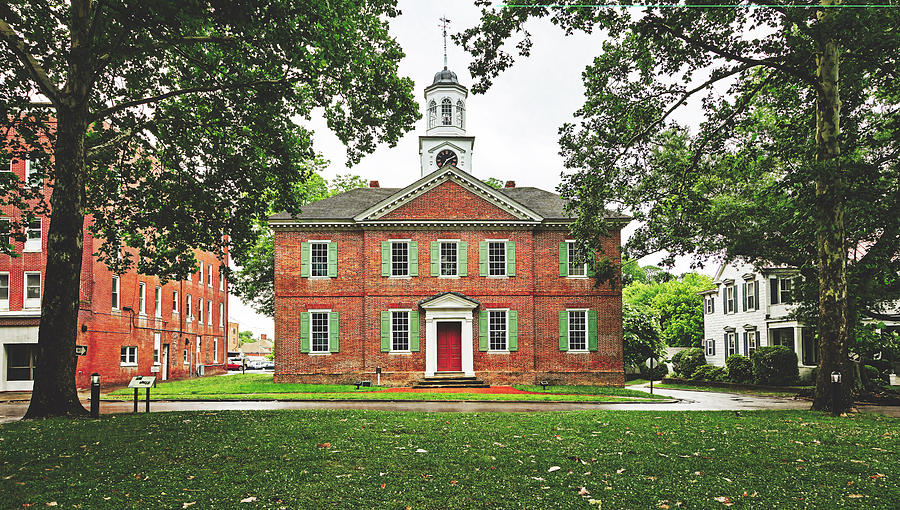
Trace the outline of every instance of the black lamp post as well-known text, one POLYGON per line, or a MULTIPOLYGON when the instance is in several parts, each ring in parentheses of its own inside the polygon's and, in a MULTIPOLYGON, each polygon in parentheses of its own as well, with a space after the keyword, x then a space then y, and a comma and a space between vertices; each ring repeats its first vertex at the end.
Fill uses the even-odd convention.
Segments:
POLYGON ((100 374, 95 372, 91 376, 91 392, 90 413, 93 418, 99 418, 99 409, 100 387, 100 374))
POLYGON ((840 414, 841 402, 841 389, 842 377, 840 371, 834 371, 831 373, 832 389, 832 413, 835 417, 840 414))

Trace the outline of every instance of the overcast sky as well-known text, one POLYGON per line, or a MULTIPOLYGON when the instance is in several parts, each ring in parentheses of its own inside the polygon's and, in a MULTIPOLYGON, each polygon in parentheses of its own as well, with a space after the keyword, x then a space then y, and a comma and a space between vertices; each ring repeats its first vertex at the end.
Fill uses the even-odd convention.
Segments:
MULTIPOLYGON (((466 107, 466 131, 475 141, 472 163, 473 174, 480 179, 495 177, 503 181, 514 180, 518 186, 532 186, 555 192, 564 169, 558 146, 558 130, 584 102, 581 73, 597 53, 602 36, 580 34, 564 37, 561 31, 544 19, 529 24, 534 43, 530 57, 519 61, 497 79, 486 94, 468 96, 466 107)), ((402 15, 391 21, 391 31, 407 55, 399 65, 400 74, 414 79, 417 102, 423 102, 423 89, 432 83, 434 74, 443 68, 443 41, 438 19, 445 16, 451 20, 450 33, 456 33, 477 23, 480 13, 471 0, 436 1, 400 0, 402 15)), ((328 129, 322 119, 314 119, 309 126, 315 130, 315 147, 332 163, 324 176, 329 179, 338 174, 353 173, 369 180, 379 180, 382 187, 404 187, 420 177, 418 139, 425 131, 424 118, 393 147, 382 146, 354 167, 346 167, 345 147, 328 129)), ((274 336, 274 324, 271 319, 261 316, 232 296, 230 302, 229 320, 240 323, 240 329, 274 336)), ((469 56, 448 39, 448 67, 457 74, 462 85, 470 87, 473 81, 468 72, 469 56)), ((694 105, 688 105, 681 116, 699 115, 699 109, 694 105)), ((675 272, 689 271, 687 261, 678 261, 675 272)), ((660 256, 643 258, 642 264, 656 264, 660 256)), ((700 271, 711 274, 716 268, 709 265, 700 271)), ((632 230, 632 226, 623 230, 623 241, 632 230)))

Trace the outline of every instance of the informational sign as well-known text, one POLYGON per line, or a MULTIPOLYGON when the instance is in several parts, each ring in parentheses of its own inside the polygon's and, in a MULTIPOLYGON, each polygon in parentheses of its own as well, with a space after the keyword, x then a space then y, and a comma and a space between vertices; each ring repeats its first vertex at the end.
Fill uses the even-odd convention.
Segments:
POLYGON ((85 356, 87 352, 87 346, 85 345, 76 345, 75 348, 75 352, 76 356, 85 356))
POLYGON ((160 370, 160 365, 152 365, 150 369, 151 373, 158 373, 160 370))
POLYGON ((137 376, 132 378, 128 385, 129 388, 149 388, 155 386, 156 376, 137 376))

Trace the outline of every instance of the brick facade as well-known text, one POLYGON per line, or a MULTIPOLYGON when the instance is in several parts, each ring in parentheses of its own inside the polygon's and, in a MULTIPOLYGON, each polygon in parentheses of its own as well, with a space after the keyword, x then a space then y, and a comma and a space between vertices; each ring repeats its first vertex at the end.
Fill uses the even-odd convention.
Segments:
MULTIPOLYGON (((155 375, 176 379, 196 375, 201 365, 206 374, 223 372, 226 359, 225 328, 228 306, 227 282, 220 278, 220 264, 227 263, 227 252, 222 259, 209 252, 195 252, 197 259, 203 263, 203 276, 196 273, 185 280, 161 284, 157 278, 144 276, 132 271, 119 276, 119 307, 114 307, 112 301, 113 274, 92 256, 99 242, 90 237, 85 227, 78 322, 77 344, 87 346, 87 355, 78 357, 75 385, 81 388, 89 386, 92 372, 100 373, 103 386, 123 384, 136 375, 150 375, 154 364, 155 332, 160 334, 160 361, 168 348, 167 371, 160 365, 155 375), (122 363, 122 347, 136 347, 136 364, 122 363), (183 312, 187 294, 191 295, 194 318, 189 322, 183 312), (203 300, 204 323, 198 323, 196 309, 199 299, 203 300), (145 286, 144 310, 138 309, 140 282, 145 286), (173 294, 178 291, 179 313, 173 313, 173 294), (160 287, 160 312, 156 313, 155 294, 160 287), (188 363, 184 363, 184 350, 189 349, 188 363), (212 313, 212 321, 207 319, 207 305, 212 313)), ((37 343, 40 320, 40 297, 34 306, 26 306, 25 274, 39 274, 42 298, 49 215, 41 218, 41 247, 27 252, 23 242, 13 242, 19 257, 0 256, 0 277, 8 276, 8 300, 0 300, 0 390, 30 390, 33 381, 14 376, 10 381, 10 373, 23 372, 17 360, 37 343)), ((8 169, 21 178, 25 175, 25 162, 13 160, 8 169)), ((18 211, 9 206, 1 206, 0 217, 17 218, 18 211)), ((44 193, 50 193, 52 189, 44 184, 44 193)), ((88 216, 85 226, 92 220, 88 216)))
MULTIPOLYGON (((427 340, 426 313, 419 302, 450 291, 480 304, 462 320, 471 320, 472 335, 461 340, 472 343, 472 363, 475 375, 491 384, 534 383, 542 380, 563 383, 623 385, 621 291, 608 285, 595 286, 592 278, 560 277, 559 244, 569 238, 567 222, 527 221, 478 195, 464 182, 475 179, 454 169, 446 182, 435 185, 374 220, 344 224, 339 228, 321 226, 311 219, 272 220, 275 231, 275 277, 276 381, 345 383, 360 379, 375 380, 376 369, 381 368, 381 384, 393 386, 408 385, 426 374, 427 340), (507 352, 479 352, 479 310, 506 309, 518 311, 518 350, 507 352), (381 312, 398 309, 419 311, 420 351, 404 353, 381 352, 381 312), (571 352, 560 350, 559 312, 568 308, 588 309, 596 313, 597 351, 571 352), (338 312, 338 352, 315 354, 301 352, 301 314, 311 310, 338 312), (430 276, 431 241, 456 240, 467 243, 468 275, 456 277, 430 276), (418 276, 392 277, 382 276, 382 242, 393 239, 415 241, 418 247, 418 276), (515 243, 515 276, 479 276, 479 243, 488 240, 507 240, 515 243), (302 272, 302 244, 313 239, 337 244, 337 272, 335 277, 305 277, 302 272)), ((617 229, 604 241, 605 253, 617 258, 620 240, 617 229)))

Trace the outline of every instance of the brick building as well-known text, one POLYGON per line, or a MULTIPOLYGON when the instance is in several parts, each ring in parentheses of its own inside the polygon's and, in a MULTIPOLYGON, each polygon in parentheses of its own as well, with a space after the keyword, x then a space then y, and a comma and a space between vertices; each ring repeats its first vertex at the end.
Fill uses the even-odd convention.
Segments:
MULTIPOLYGON (((564 199, 553 193, 508 182, 504 189, 494 189, 471 174, 474 138, 465 134, 465 89, 446 67, 425 90, 427 132, 420 139, 421 178, 403 189, 381 188, 374 180, 368 188, 354 190, 306 206, 300 215, 276 214, 269 221, 275 232, 275 332, 277 339, 275 379, 281 382, 342 382, 373 378, 379 370, 382 384, 402 385, 437 376, 477 377, 492 384, 547 380, 570 383, 623 384, 621 291, 609 285, 595 286, 587 265, 576 260, 564 199)), ((603 242, 605 252, 617 257, 620 240, 618 226, 603 242)))
MULTIPOLYGON (((130 272, 116 276, 92 256, 99 244, 84 230, 77 344, 87 346, 87 355, 78 357, 76 383, 78 387, 89 387, 91 373, 100 372, 104 384, 126 383, 133 376, 155 374, 163 379, 188 377, 202 372, 223 371, 226 357, 225 326, 228 308, 227 283, 219 269, 221 264, 227 264, 227 253, 221 258, 207 252, 194 253, 200 262, 199 272, 182 281, 171 281, 162 286, 159 279, 130 272)), ((0 391, 32 390, 40 320, 49 218, 45 215, 28 227, 27 242, 13 242, 19 257, 0 255, 0 391)), ((33 162, 12 160, 0 164, 0 172, 10 171, 24 181, 33 162)), ((18 215, 18 210, 3 205, 0 209, 0 231, 8 232, 8 219, 18 215)), ((40 183, 46 194, 52 191, 45 183, 40 183)))

